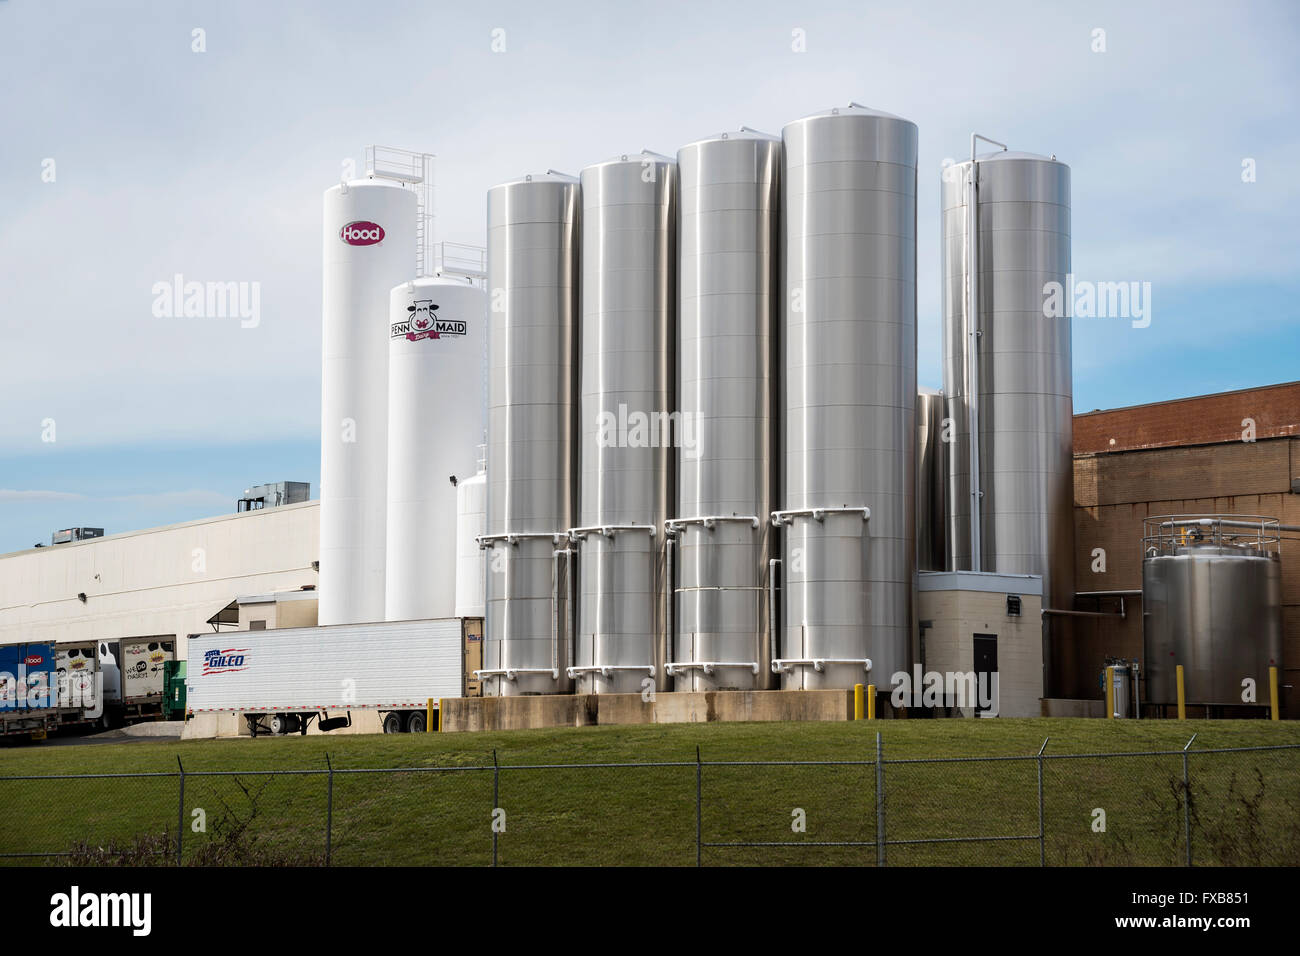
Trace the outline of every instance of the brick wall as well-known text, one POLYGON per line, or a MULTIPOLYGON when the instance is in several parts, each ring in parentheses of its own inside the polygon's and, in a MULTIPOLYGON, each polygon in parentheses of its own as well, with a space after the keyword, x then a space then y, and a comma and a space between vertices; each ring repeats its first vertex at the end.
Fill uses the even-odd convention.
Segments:
MULTIPOLYGON (((1099 454, 1081 453, 1076 445, 1075 478, 1076 592, 1141 589, 1141 521, 1148 516, 1184 513, 1258 514, 1278 518, 1283 524, 1300 525, 1300 495, 1291 492, 1291 481, 1300 476, 1300 438, 1276 437, 1245 444, 1239 438, 1230 442, 1192 447, 1157 447, 1099 454), (1096 553, 1104 551, 1104 571, 1096 553)), ((1070 634, 1055 645, 1052 694, 1065 697, 1101 697, 1097 676, 1106 655, 1141 657, 1141 600, 1137 597, 1125 598, 1127 619, 1072 619, 1070 634)), ((1281 681, 1294 687, 1284 698, 1286 716, 1300 718, 1300 534, 1292 534, 1282 545, 1282 614, 1285 668, 1281 681)), ((1079 610, 1111 610, 1118 606, 1116 599, 1077 599, 1079 610)), ((1103 414, 1119 421, 1134 408, 1103 414)), ((1292 422, 1300 420, 1299 407, 1292 422)))

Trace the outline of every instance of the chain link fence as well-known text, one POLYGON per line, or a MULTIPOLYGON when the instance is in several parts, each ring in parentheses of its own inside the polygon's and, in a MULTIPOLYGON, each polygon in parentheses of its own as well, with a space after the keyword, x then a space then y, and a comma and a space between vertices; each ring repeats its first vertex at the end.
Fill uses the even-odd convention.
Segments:
POLYGON ((860 761, 719 761, 703 760, 592 764, 502 764, 496 755, 479 765, 367 769, 324 767, 298 770, 186 771, 179 761, 175 772, 49 776, 0 776, 0 865, 336 865, 536 866, 969 865, 1300 865, 1300 745, 1192 750, 1147 752, 1100 754, 1050 754, 1047 740, 1036 755, 889 759, 878 736, 875 753, 860 761))

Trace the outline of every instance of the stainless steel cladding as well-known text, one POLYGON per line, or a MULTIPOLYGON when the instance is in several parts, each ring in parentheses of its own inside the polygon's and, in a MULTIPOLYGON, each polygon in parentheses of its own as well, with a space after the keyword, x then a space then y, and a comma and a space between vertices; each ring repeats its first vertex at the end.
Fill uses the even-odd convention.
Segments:
POLYGON ((1071 339, 1068 309, 1059 314, 1047 305, 1052 282, 1067 288, 1071 264, 1069 167, 1049 157, 1002 151, 944 169, 942 187, 942 251, 944 386, 956 441, 949 447, 948 569, 1042 575, 1044 607, 1071 610, 1074 593, 1071 339), (972 421, 980 440, 971 446, 972 421), (980 517, 972 521, 972 501, 980 517))
POLYGON ((664 687, 664 522, 670 497, 672 370, 676 253, 676 164, 670 159, 642 151, 588 167, 582 171, 581 459, 580 520, 572 535, 578 550, 580 591, 574 673, 578 692, 640 692, 647 678, 664 687))
POLYGON ((923 388, 918 391, 916 421, 917 443, 916 555, 918 571, 945 571, 944 533, 945 529, 945 498, 948 442, 944 440, 945 401, 942 392, 923 388))
POLYGON ((784 688, 844 688, 873 679, 880 687, 909 665, 914 541, 916 362, 916 196, 917 126, 904 119, 854 105, 794 122, 784 128, 785 283, 780 338, 784 357, 783 420, 785 508, 773 516, 783 527, 783 624, 776 662, 784 688))
POLYGON ((1283 668, 1281 608, 1280 531, 1277 519, 1248 516, 1154 516, 1144 520, 1143 609, 1145 699, 1150 703, 1171 705, 1177 701, 1176 666, 1183 665, 1186 702, 1193 704, 1242 706, 1244 680, 1253 679, 1258 705, 1269 704, 1269 667, 1283 668))
POLYGON ((487 614, 482 676, 485 695, 502 696, 566 692, 572 688, 566 670, 570 655, 568 530, 575 517, 576 342, 578 315, 578 242, 581 217, 580 188, 573 178, 549 174, 495 186, 488 193, 488 237, 487 285, 490 325, 490 372, 487 533, 485 537, 487 614))
POLYGON ((765 688, 771 684, 768 644, 767 593, 776 463, 773 400, 780 233, 779 184, 781 144, 778 138, 743 130, 698 141, 679 150, 680 218, 678 253, 677 407, 682 439, 675 448, 677 484, 676 518, 668 523, 669 577, 676 567, 676 582, 668 629, 669 671, 676 691, 765 688))

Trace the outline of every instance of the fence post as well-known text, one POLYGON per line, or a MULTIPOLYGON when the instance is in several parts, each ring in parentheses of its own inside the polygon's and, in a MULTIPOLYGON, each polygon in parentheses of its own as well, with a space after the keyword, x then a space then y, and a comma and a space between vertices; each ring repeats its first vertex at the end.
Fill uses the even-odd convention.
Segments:
POLYGON ((886 864, 885 839, 885 803, 883 760, 883 750, 881 734, 877 731, 876 738, 876 834, 877 866, 883 868, 886 864))
POLYGON ((325 840, 325 865, 330 867, 332 852, 332 806, 333 774, 332 765, 327 751, 325 757, 328 769, 327 790, 327 822, 325 840))
POLYGON ((495 816, 497 808, 499 808, 499 764, 495 747, 493 753, 493 807, 491 816, 492 824, 492 867, 498 867, 498 832, 495 824, 496 820, 495 816))
POLYGON ((1189 868, 1192 864, 1192 850, 1190 816, 1191 797, 1189 767, 1188 750, 1198 734, 1194 733, 1183 749, 1182 759, 1183 763, 1184 805, 1184 821, 1186 852, 1186 864, 1189 868))
POLYGON ((1051 737, 1047 737, 1044 741, 1037 756, 1039 831, 1040 855, 1040 867, 1045 867, 1045 824, 1044 801, 1044 751, 1051 737))
POLYGON ((699 745, 697 745, 696 778, 696 834, 697 868, 702 867, 702 764, 699 745))
POLYGON ((183 837, 185 810, 184 802, 185 774, 180 756, 177 754, 177 759, 179 771, 178 829, 177 834, 176 865, 180 867, 182 859, 183 837))

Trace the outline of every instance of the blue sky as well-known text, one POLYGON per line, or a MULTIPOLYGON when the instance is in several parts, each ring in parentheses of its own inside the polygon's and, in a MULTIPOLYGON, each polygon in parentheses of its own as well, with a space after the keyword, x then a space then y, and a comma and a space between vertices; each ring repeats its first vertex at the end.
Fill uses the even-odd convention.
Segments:
POLYGON ((282 479, 319 481, 320 194, 371 141, 438 153, 437 237, 481 244, 487 187, 547 166, 571 172, 613 153, 647 148, 666 153, 699 136, 744 125, 775 132, 796 117, 854 100, 911 118, 920 128, 919 258, 919 381, 940 386, 938 190, 942 160, 964 156, 972 128, 1031 152, 1053 153, 1072 166, 1074 272, 1083 279, 1152 282, 1152 325, 1138 330, 1123 320, 1075 321, 1075 410, 1111 407, 1300 378, 1300 4, 982 3, 860 3, 451 4, 427 3, 91 2, 0 0, 0 552, 29 546, 59 527, 86 524, 121 531, 230 511, 245 486, 282 479), (152 285, 179 273, 192 280, 260 282, 261 322, 154 317, 152 285), (1241 162, 1255 159, 1257 181, 1241 182, 1241 162), (193 29, 205 30, 206 53, 192 52, 193 29), (1092 52, 1094 29, 1105 29, 1106 52, 1092 52), (56 442, 42 441, 47 418, 56 422, 56 442), (504 30, 505 52, 493 52, 493 30, 504 30), (54 159, 55 181, 42 182, 44 160, 54 159), (793 30, 804 31, 806 52, 793 51, 793 30))

